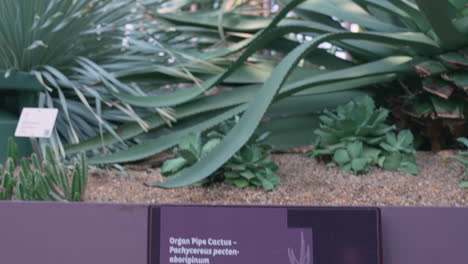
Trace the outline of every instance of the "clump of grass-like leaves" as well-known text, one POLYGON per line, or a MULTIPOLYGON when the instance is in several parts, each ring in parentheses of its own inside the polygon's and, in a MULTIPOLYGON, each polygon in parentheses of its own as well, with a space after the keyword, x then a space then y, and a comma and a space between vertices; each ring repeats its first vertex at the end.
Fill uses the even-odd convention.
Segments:
POLYGON ((318 136, 312 156, 321 156, 325 155, 329 156, 345 171, 351 170, 357 173, 366 172, 369 168, 369 166, 376 165, 388 170, 403 169, 406 173, 417 174, 418 172, 413 144, 413 137, 412 133, 406 130, 395 134, 395 127, 385 123, 389 113, 389 111, 383 108, 377 109, 371 97, 362 97, 343 106, 339 106, 335 111, 327 111, 320 117, 321 125, 319 129, 315 130, 315 134, 318 136))
MULTIPOLYGON (((123 79, 132 77, 134 73, 124 72, 118 69, 135 69, 135 62, 141 67, 151 67, 154 62, 144 58, 130 58, 130 44, 135 45, 137 39, 141 38, 139 29, 134 25, 140 21, 145 22, 143 5, 135 1, 123 0, 82 0, 78 1, 70 0, 6 0, 0 2, 0 78, 4 79, 5 88, 11 88, 7 80, 18 73, 28 73, 35 76, 37 82, 44 87, 44 95, 38 104, 47 107, 57 107, 60 111, 57 123, 57 132, 54 136, 65 144, 77 143, 106 131, 122 142, 121 138, 116 132, 116 126, 125 122, 134 121, 147 132, 148 124, 142 120, 141 115, 159 113, 166 118, 173 118, 169 112, 158 107, 137 109, 126 103, 118 100, 119 93, 145 95, 137 80, 133 79, 133 85, 123 79)), ((142 74, 152 71, 147 68, 138 72, 142 74)))
POLYGON ((9 156, 5 166, 0 165, 0 200, 17 200, 40 201, 81 201, 87 185, 87 164, 85 156, 82 154, 79 161, 74 166, 74 170, 70 173, 57 159, 56 155, 50 146, 46 145, 45 160, 40 160, 37 154, 32 154, 29 160, 24 157, 18 165, 17 146, 13 140, 9 138, 8 149, 9 156))

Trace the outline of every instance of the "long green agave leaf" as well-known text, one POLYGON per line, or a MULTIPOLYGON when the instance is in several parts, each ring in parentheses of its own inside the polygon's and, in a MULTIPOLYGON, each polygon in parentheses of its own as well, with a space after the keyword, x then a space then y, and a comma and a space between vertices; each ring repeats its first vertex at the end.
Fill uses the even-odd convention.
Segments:
MULTIPOLYGON (((313 85, 314 82, 311 79, 312 83, 305 83, 301 81, 294 82, 290 84, 283 87, 279 95, 280 96, 286 91, 289 95, 289 91, 293 90, 302 89, 307 89, 293 94, 297 97, 311 97, 320 94, 326 94, 331 92, 336 93, 362 87, 365 87, 376 84, 380 84, 390 82, 397 79, 399 75, 395 73, 399 70, 394 67, 395 72, 389 73, 378 74, 361 78, 356 78, 352 80, 348 80, 345 82, 336 82, 331 84, 313 85)), ((411 66, 408 64, 402 64, 400 70, 400 71, 405 72, 405 69, 409 70, 411 66)), ((274 104, 280 104, 289 97, 284 98, 274 104)), ((276 106, 273 104, 272 108, 276 106)))
POLYGON ((421 32, 426 33, 431 29, 431 27, 429 23, 417 6, 414 2, 405 0, 389 0, 389 2, 404 11, 412 18, 414 22, 418 27, 421 32))
POLYGON ((328 73, 313 77, 306 80, 300 80, 282 89, 275 100, 279 100, 285 98, 306 88, 311 88, 307 92, 309 95, 327 92, 326 88, 330 88, 328 91, 338 91, 360 87, 374 83, 380 83, 385 80, 389 81, 395 79, 398 73, 407 73, 411 71, 412 67, 410 63, 413 61, 412 57, 404 56, 394 56, 373 62, 352 67, 338 71, 328 73), (349 87, 347 87, 343 84, 337 82, 337 88, 332 85, 338 81, 334 81, 328 85, 328 83, 317 85, 317 79, 324 78, 329 78, 337 72, 341 74, 340 78, 342 79, 349 75, 349 78, 346 78, 349 83, 349 87), (376 67, 371 71, 368 70, 372 67, 376 67))
POLYGON ((395 25, 407 27, 409 32, 410 31, 426 32, 430 29, 430 25, 428 23, 417 9, 416 4, 409 7, 403 2, 400 0, 387 1, 373 0, 353 0, 357 3, 367 8, 371 15, 377 18, 383 19, 387 18, 387 23, 391 23, 395 25))
POLYGON ((402 18, 409 19, 411 18, 410 15, 393 4, 389 1, 369 0, 355 0, 353 1, 361 5, 363 5, 369 7, 375 7, 402 18))
MULTIPOLYGON (((241 104, 247 101, 251 98, 252 94, 251 90, 257 90, 252 85, 244 88, 239 88, 219 94, 201 98, 192 102, 184 104, 174 108, 177 114, 178 120, 195 115, 220 109, 227 108, 241 104)), ((113 144, 120 141, 108 133, 101 136, 97 136, 82 142, 80 144, 70 145, 65 147, 67 154, 71 154, 86 151, 113 144)), ((117 129, 120 138, 124 140, 137 136, 145 132, 138 124, 133 122, 123 125, 117 129)), ((159 114, 153 114, 145 118, 144 120, 148 125, 150 130, 163 126, 165 123, 159 114)))
POLYGON ((444 1, 436 0, 415 0, 421 10, 425 15, 431 25, 433 30, 439 39, 441 47, 446 50, 450 50, 462 48, 468 44, 468 37, 457 30, 449 17, 447 10, 448 6, 448 2, 444 1))
MULTIPOLYGON (((386 23, 380 21, 376 18, 370 15, 368 12, 352 1, 346 0, 325 1, 319 0, 309 0, 298 7, 301 9, 310 10, 316 12, 321 13, 328 16, 334 16, 346 21, 358 24, 364 27, 369 28, 373 30, 384 32, 400 32, 405 30, 394 25, 386 23)), ((289 3, 290 0, 281 0, 285 3, 289 3)))
POLYGON ((183 137, 189 133, 203 131, 215 126, 221 122, 241 113, 246 109, 246 105, 244 104, 224 112, 214 117, 189 128, 174 132, 143 144, 138 145, 127 150, 121 151, 108 155, 94 158, 89 160, 89 164, 104 164, 135 161, 146 158, 168 149, 178 144, 183 137))
MULTIPOLYGON (((225 13, 223 17, 223 24, 222 26, 225 31, 244 32, 255 32, 261 30, 265 28, 271 23, 271 19, 262 17, 254 16, 247 16, 234 13, 225 13)), ((180 23, 194 25, 216 29, 218 28, 218 11, 211 12, 196 13, 174 14, 161 14, 160 18, 168 20, 174 23, 180 23)), ((279 23, 286 23, 293 20, 289 19, 284 19, 279 23)))
POLYGON ((259 133, 270 133, 265 143, 266 143, 272 146, 272 150, 282 150, 300 146, 311 145, 314 141, 314 136, 311 132, 318 128, 320 123, 317 114, 306 115, 286 117, 271 120, 271 121, 259 124, 259 133))
POLYGON ((465 0, 448 0, 456 9, 461 10, 465 7, 466 7, 467 3, 465 0))
POLYGON ((164 94, 160 95, 152 96, 139 96, 118 92, 110 91, 115 97, 124 102, 135 106, 144 107, 163 107, 176 106, 180 104, 184 103, 198 96, 219 82, 222 77, 222 73, 212 77, 204 82, 199 86, 194 86, 186 89, 164 94))

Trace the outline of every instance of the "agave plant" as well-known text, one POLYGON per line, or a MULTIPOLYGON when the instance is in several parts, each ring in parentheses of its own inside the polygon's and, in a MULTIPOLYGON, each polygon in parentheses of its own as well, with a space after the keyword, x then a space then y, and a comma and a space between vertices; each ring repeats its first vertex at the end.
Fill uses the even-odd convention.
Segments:
MULTIPOLYGON (((344 0, 331 2, 317 1, 312 0, 298 6, 302 1, 290 1, 272 23, 277 22, 283 13, 297 7, 297 13, 309 18, 314 23, 291 22, 261 31, 249 47, 266 45, 270 41, 291 32, 310 32, 314 38, 313 40, 300 44, 289 53, 274 70, 259 92, 254 103, 252 103, 238 124, 206 158, 194 166, 184 174, 165 183, 163 187, 174 187, 186 184, 203 177, 228 159, 239 147, 246 142, 272 102, 300 92, 307 88, 311 91, 319 93, 323 85, 329 85, 327 91, 332 92, 339 90, 339 85, 346 81, 345 90, 369 84, 370 78, 374 78, 373 84, 384 83, 409 76, 418 76, 414 67, 431 58, 451 52, 457 52, 465 47, 467 43, 466 33, 467 29, 464 11, 465 5, 462 1, 387 1, 383 2, 369 1, 348 1, 344 0), (309 59, 308 54, 317 49, 320 43, 330 42, 348 51, 354 59, 351 65, 337 70, 330 67, 331 71, 320 73, 299 81, 288 87, 285 83, 293 71, 303 59, 309 59), (347 32, 335 18, 359 24, 363 30, 358 33, 347 32), (360 82, 355 87, 351 81, 360 82)), ((320 58, 315 63, 320 65, 320 58)), ((309 61, 314 62, 314 56, 309 61)))
MULTIPOLYGON (((240 54, 218 74, 204 79, 196 86, 172 93, 176 99, 172 104, 179 117, 194 117, 182 122, 168 133, 161 129, 154 130, 158 137, 124 151, 91 159, 92 163, 108 163, 142 159, 176 145, 179 139, 191 132, 203 131, 235 115, 243 113, 240 121, 213 150, 193 166, 160 186, 167 187, 177 187, 197 182, 214 172, 234 155, 258 128, 266 127, 275 128, 272 132, 299 131, 289 127, 295 121, 300 124, 308 123, 317 126, 318 122, 311 114, 318 110, 345 102, 363 92, 362 87, 372 88, 375 93, 390 88, 403 103, 399 109, 419 108, 418 99, 429 95, 432 112, 421 115, 425 123, 435 118, 454 118, 465 127, 466 92, 449 72, 463 75, 462 64, 454 63, 453 54, 463 54, 467 41, 466 7, 464 1, 422 1, 390 0, 386 1, 352 0, 320 1, 316 0, 284 0, 285 6, 274 18, 254 17, 237 13, 227 14, 213 13, 203 17, 198 14, 184 12, 157 15, 176 30, 198 30, 203 27, 203 32, 212 32, 221 28, 225 35, 240 42, 207 50, 202 53, 195 51, 189 55, 199 60, 204 54, 208 60, 240 54), (407 90, 412 91, 423 85, 422 71, 426 77, 442 76, 434 84, 443 79, 457 85, 449 98, 453 98, 460 110, 445 112, 460 113, 456 115, 441 115, 442 102, 453 105, 452 100, 439 101, 440 93, 412 92, 402 95, 401 91, 407 90), (245 84, 253 85, 230 88, 213 96, 205 96, 204 91, 229 83, 229 78, 239 78, 239 72, 244 76, 251 76, 245 84), (275 67, 271 62, 263 67, 259 67, 262 56, 255 55, 266 48, 287 54, 275 67), (347 52, 352 60, 342 60, 320 47, 324 43, 331 43, 332 47, 347 52), (350 32, 342 24, 346 21, 360 25, 360 32, 350 32), (436 60, 444 66, 445 70, 433 70, 432 66, 436 60), (417 83, 414 87, 406 87, 412 79, 417 83), (297 17, 286 17, 292 10, 297 17), (303 36, 302 40, 294 37, 299 33, 303 36)), ((101 144, 109 145, 119 141, 106 134, 103 141, 96 137, 80 145, 68 148, 69 152, 93 148, 101 144)), ((142 135, 143 130, 133 123, 120 127, 118 135, 123 139, 142 135)), ((153 102, 157 97, 125 96, 120 98, 136 105, 159 106, 153 102)), ((162 121, 154 116, 145 120, 155 128, 161 128, 162 121)), ((299 144, 307 144, 313 140, 302 136, 299 144)), ((287 140, 287 136, 277 137, 279 143, 287 140)))
MULTIPOLYGON (((170 129, 158 115, 149 115, 144 119, 153 133, 145 134, 143 128, 134 123, 126 124, 115 130, 121 140, 135 139, 145 143, 125 150, 92 158, 90 162, 96 164, 125 162, 139 160, 153 155, 177 145, 182 138, 193 132, 198 133, 207 130, 228 119, 245 111, 249 103, 274 69, 276 59, 272 56, 258 55, 257 51, 270 43, 253 45, 254 40, 276 27, 281 18, 288 14, 285 9, 274 22, 267 18, 260 18, 237 13, 227 15, 221 20, 226 37, 208 48, 199 44, 195 48, 182 51, 176 47, 171 47, 171 53, 187 60, 186 67, 201 81, 187 87, 163 94, 156 94, 148 96, 136 96, 123 93, 117 95, 121 101, 140 107, 171 106, 178 120, 170 129), (189 66, 194 63, 208 64, 218 62, 218 68, 213 67, 212 75, 197 74, 197 69, 189 66), (252 34, 236 34, 242 30, 251 31, 260 30, 265 25, 269 26, 255 37, 247 38, 252 34), (247 22, 258 23, 253 27, 234 23, 240 19, 247 22), (248 47, 247 52, 239 53, 248 47)), ((307 131, 314 128, 319 124, 310 121, 317 119, 316 111, 341 104, 356 96, 366 94, 366 91, 344 91, 332 96, 322 90, 321 94, 309 93, 299 94, 274 103, 266 115, 267 120, 258 126, 260 130, 273 132, 267 141, 272 144, 274 149, 278 149, 310 143, 311 139, 307 131), (305 128, 300 131, 297 127, 305 128)), ((213 20, 200 20, 191 13, 181 13, 157 14, 158 22, 167 24, 173 34, 178 38, 183 36, 192 38, 195 30, 205 37, 210 36, 211 41, 218 35, 216 22, 213 26, 204 24, 213 20), (174 20, 188 16, 187 24, 174 20)), ((68 153, 90 150, 104 146, 111 146, 119 142, 118 138, 108 133, 65 148, 68 153)), ((288 83, 292 88, 294 83, 312 74, 324 72, 317 66, 297 69, 288 83)), ((342 67, 349 64, 325 52, 318 52, 322 58, 328 58, 331 62, 324 64, 342 67)), ((155 53, 155 48, 146 44, 148 54, 155 53)), ((154 37, 164 38, 163 33, 154 37)), ((372 83, 373 79, 366 82, 372 83)))

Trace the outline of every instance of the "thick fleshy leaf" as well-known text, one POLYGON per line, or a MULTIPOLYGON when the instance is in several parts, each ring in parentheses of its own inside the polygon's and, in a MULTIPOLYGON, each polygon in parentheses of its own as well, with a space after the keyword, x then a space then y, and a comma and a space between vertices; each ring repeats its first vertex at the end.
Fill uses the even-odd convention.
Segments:
POLYGON ((456 29, 448 15, 447 9, 449 4, 445 1, 433 0, 415 0, 421 10, 424 14, 431 25, 433 30, 439 39, 442 48, 448 50, 452 50, 463 47, 468 44, 468 37, 463 34, 456 29))
MULTIPOLYGON (((326 1, 314 0, 308 0, 299 7, 303 9, 321 13, 328 16, 332 16, 337 17, 343 20, 358 24, 370 29, 375 30, 386 32, 393 32, 404 31, 399 28, 391 24, 387 24, 380 21, 372 16, 365 10, 358 5, 351 1, 341 0, 326 1)), ((285 3, 289 3, 290 0, 281 0, 285 3)))
POLYGON ((200 123, 194 126, 162 136, 149 142, 145 142, 144 144, 137 145, 126 150, 124 150, 111 154, 90 159, 89 164, 105 164, 125 162, 140 160, 156 154, 168 149, 178 144, 180 140, 190 133, 203 131, 215 126, 221 122, 241 113, 241 112, 245 110, 246 105, 241 105, 218 115, 217 116, 200 123))
POLYGON ((464 104, 463 100, 448 100, 433 96, 431 96, 430 99, 433 105, 435 114, 439 117, 444 118, 446 118, 459 119, 463 117, 464 104))
POLYGON ((383 164, 383 168, 387 170, 396 170, 399 168, 400 168, 402 160, 402 154, 398 152, 393 152, 386 157, 383 164))
POLYGON ((430 93, 431 93, 445 99, 448 99, 453 93, 456 89, 455 85, 452 84, 439 78, 424 78, 422 82, 422 85, 423 89, 430 93))
POLYGON ((431 26, 416 4, 412 1, 402 0, 387 0, 402 10, 406 13, 411 17, 418 27, 420 32, 428 32, 431 28, 431 26))
POLYGON ((446 72, 448 70, 441 62, 434 60, 430 60, 428 61, 424 61, 414 65, 415 70, 417 71, 420 76, 425 77, 436 75, 446 72))
POLYGON ((336 151, 334 155, 333 154, 333 158, 339 165, 343 165, 349 162, 350 162, 351 158, 346 150, 342 149, 336 151))
POLYGON ((447 73, 442 75, 442 78, 448 81, 455 83, 456 85, 457 86, 461 88, 466 92, 468 93, 468 74, 465 72, 454 72, 452 73, 447 73))
POLYGON ((351 167, 353 171, 357 173, 362 171, 365 170, 369 162, 368 161, 366 158, 356 158, 358 159, 353 159, 351 162, 351 167))
POLYGON ((439 56, 440 60, 441 59, 449 65, 455 68, 467 68, 468 66, 468 59, 460 53, 450 52, 451 53, 446 53, 439 56))

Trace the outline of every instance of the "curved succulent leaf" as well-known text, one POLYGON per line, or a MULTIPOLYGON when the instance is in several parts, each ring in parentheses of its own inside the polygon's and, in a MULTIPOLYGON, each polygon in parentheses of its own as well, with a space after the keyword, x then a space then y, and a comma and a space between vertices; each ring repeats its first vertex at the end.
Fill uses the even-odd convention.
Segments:
POLYGON ((433 0, 415 0, 421 10, 424 14, 431 25, 440 42, 443 49, 450 50, 461 48, 468 44, 468 37, 463 34, 456 29, 448 15, 448 10, 447 12, 448 3, 445 1, 433 0))

